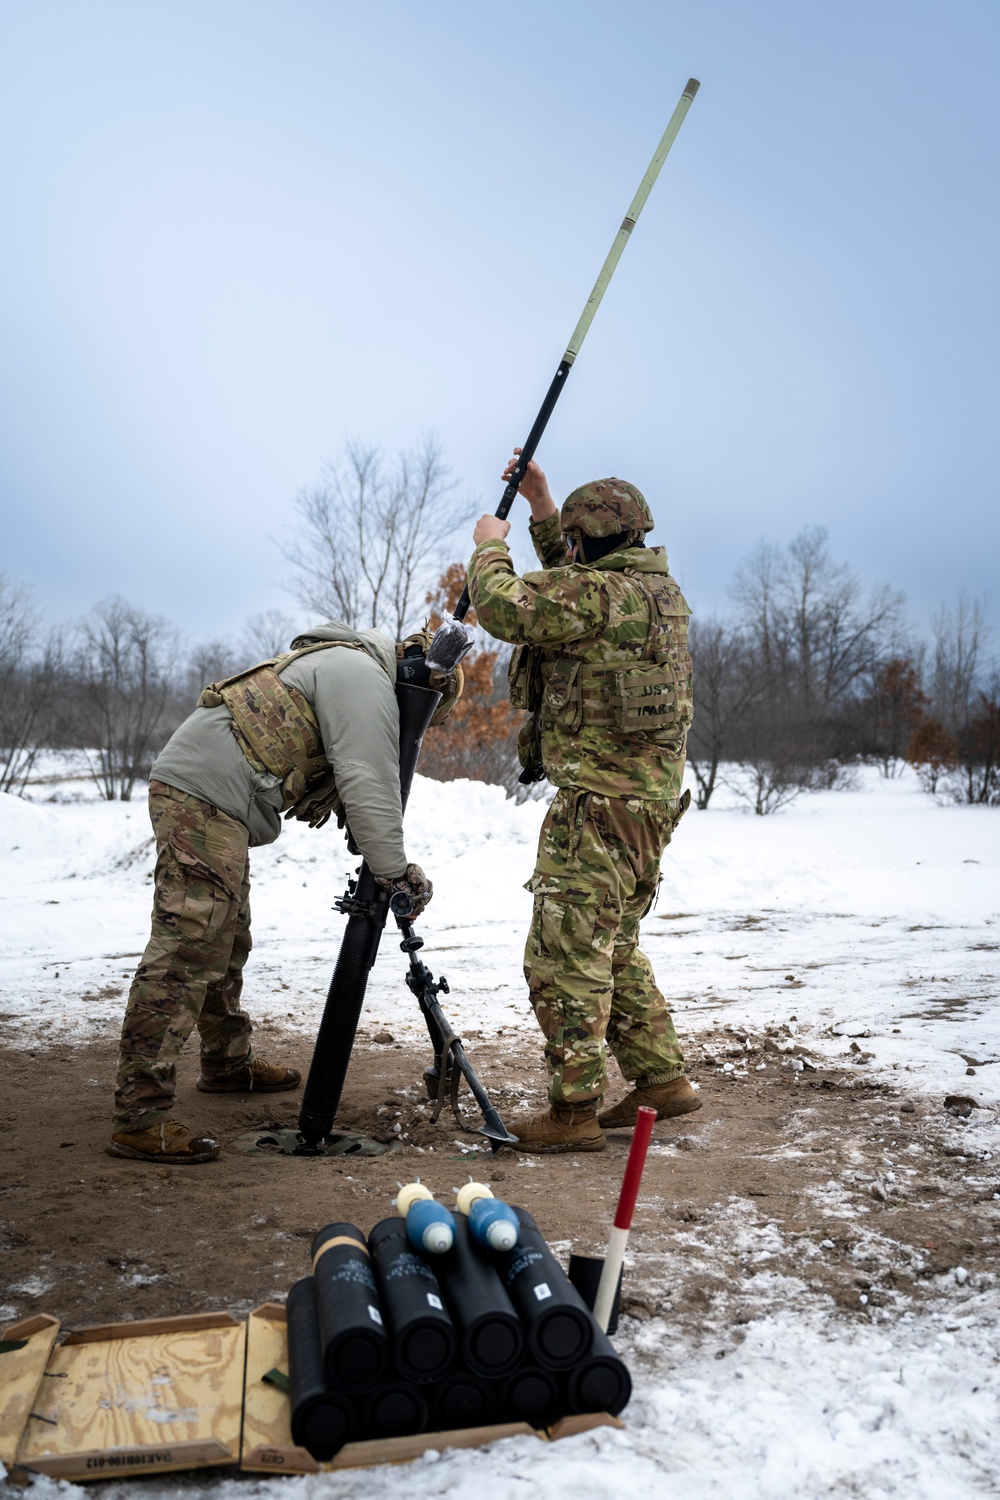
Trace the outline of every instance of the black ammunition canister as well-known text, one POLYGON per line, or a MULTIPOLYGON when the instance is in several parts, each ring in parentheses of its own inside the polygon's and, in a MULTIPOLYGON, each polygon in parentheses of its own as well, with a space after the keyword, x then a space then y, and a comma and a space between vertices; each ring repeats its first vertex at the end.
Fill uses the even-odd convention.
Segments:
POLYGON ((488 1254, 473 1238, 465 1216, 455 1215, 455 1244, 440 1260, 440 1278, 445 1301, 459 1335, 462 1356, 470 1370, 487 1378, 499 1378, 513 1371, 523 1358, 525 1343, 524 1328, 488 1254))
POLYGON ((365 1409, 365 1430, 368 1438, 387 1438, 415 1434, 425 1430, 428 1420, 429 1408, 423 1392, 407 1381, 390 1379, 368 1398, 365 1409))
POLYGON ((536 1428, 542 1428, 566 1414, 566 1401, 561 1399, 561 1379, 551 1371, 532 1365, 525 1365, 497 1385, 498 1403, 502 1420, 524 1421, 536 1428))
MULTIPOLYGON (((604 1267, 604 1259, 580 1254, 571 1254, 569 1258, 568 1277, 579 1293, 587 1307, 593 1311, 604 1267)), ((618 1281, 613 1300, 609 1321, 605 1331, 611 1336, 615 1333, 618 1326, 624 1267, 619 1273, 618 1281)))
POLYGON ((580 1413, 605 1411, 616 1417, 625 1408, 631 1396, 632 1384, 629 1371, 604 1333, 596 1325, 591 1353, 570 1373, 568 1381, 568 1398, 571 1409, 580 1413))
POLYGON ((452 1366, 457 1342, 454 1327, 444 1304, 441 1288, 434 1273, 407 1241, 404 1219, 392 1216, 378 1223, 369 1235, 369 1245, 397 1368, 405 1379, 424 1384, 440 1379, 452 1366))
POLYGON ((371 1391, 380 1381, 389 1367, 390 1351, 369 1251, 362 1231, 347 1223, 333 1223, 320 1230, 312 1242, 312 1252, 320 1337, 327 1377, 330 1385, 349 1394, 371 1391))
POLYGON ((556 1261, 530 1213, 520 1208, 515 1210, 520 1227, 518 1246, 494 1258, 501 1279, 526 1329, 530 1354, 537 1363, 549 1369, 569 1369, 588 1354, 596 1327, 591 1313, 556 1261))
POLYGON ((286 1307, 292 1441, 304 1448, 318 1461, 328 1461, 356 1434, 357 1416, 351 1402, 342 1394, 327 1389, 320 1337, 314 1278, 307 1277, 296 1282, 289 1292, 286 1307))
POLYGON ((431 1400, 432 1414, 435 1430, 442 1431, 485 1425, 494 1420, 496 1398, 493 1390, 488 1383, 475 1374, 465 1371, 458 1371, 447 1376, 432 1389, 431 1400))

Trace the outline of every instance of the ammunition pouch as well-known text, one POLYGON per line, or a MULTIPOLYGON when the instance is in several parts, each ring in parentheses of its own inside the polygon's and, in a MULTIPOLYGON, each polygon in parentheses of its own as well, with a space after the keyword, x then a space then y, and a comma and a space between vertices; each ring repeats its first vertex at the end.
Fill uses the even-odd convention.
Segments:
POLYGON ((513 650, 508 667, 508 689, 510 702, 514 708, 535 713, 541 705, 543 686, 541 673, 543 658, 542 648, 520 644, 513 650))
POLYGON ((571 733, 577 733, 584 721, 584 702, 582 688, 582 674, 583 662, 579 659, 562 659, 542 663, 543 690, 541 712, 543 726, 548 729, 557 726, 571 733))
POLYGON ((691 704, 685 689, 687 679, 669 662, 637 662, 631 666, 597 665, 570 658, 543 663, 544 689, 541 710, 542 728, 558 728, 573 735, 583 728, 601 728, 618 735, 639 738, 678 754, 692 719, 691 704))

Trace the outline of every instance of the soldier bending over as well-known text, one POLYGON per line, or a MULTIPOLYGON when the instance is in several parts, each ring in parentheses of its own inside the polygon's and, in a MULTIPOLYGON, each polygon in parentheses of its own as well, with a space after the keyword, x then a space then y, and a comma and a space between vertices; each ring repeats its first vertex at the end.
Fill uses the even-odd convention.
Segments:
MULTIPOLYGON (((655 898, 664 850, 691 798, 681 788, 692 705, 687 603, 669 572, 664 548, 645 548, 644 536, 655 524, 644 498, 633 485, 611 477, 574 490, 558 513, 542 471, 531 462, 520 488, 531 508, 530 532, 544 572, 516 576, 505 540, 510 524, 488 515, 476 524, 468 587, 480 622, 493 636, 516 645, 510 666, 511 701, 531 714, 518 743, 522 764, 531 781, 546 776, 558 788, 542 826, 531 888, 535 905, 524 961, 531 1002, 544 1035, 550 1109, 517 1126, 520 1150, 561 1152, 605 1149, 602 1127, 629 1127, 642 1104, 654 1106, 660 1119, 696 1110, 702 1102, 688 1080, 672 1020, 648 960, 638 949, 638 926, 655 898), (620 1103, 598 1114, 607 1083, 605 1040, 633 1088, 620 1103)), ((510 478, 519 449, 502 476, 510 478)))
POLYGON ((423 909, 432 894, 431 883, 404 852, 399 777, 396 649, 376 630, 355 631, 334 621, 295 639, 290 652, 205 689, 194 712, 174 733, 151 770, 149 803, 157 850, 152 932, 130 990, 121 1040, 110 1155, 172 1164, 203 1162, 219 1155, 219 1143, 169 1118, 176 1093, 175 1061, 195 1025, 201 1040, 201 1073, 196 1086, 204 1092, 275 1092, 296 1087, 300 1072, 266 1062, 252 1051, 250 1018, 240 1007, 243 968, 251 948, 248 849, 277 839, 283 812, 319 828, 334 813, 382 886, 407 890, 423 909))

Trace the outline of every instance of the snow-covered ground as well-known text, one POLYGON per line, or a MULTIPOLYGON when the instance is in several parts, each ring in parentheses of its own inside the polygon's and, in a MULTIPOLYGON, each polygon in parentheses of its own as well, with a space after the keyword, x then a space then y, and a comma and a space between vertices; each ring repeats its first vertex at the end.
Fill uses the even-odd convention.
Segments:
MULTIPOLYGON (((720 798, 707 813, 689 812, 667 855, 658 906, 644 924, 644 945, 674 1006, 680 1035, 710 1050, 724 1027, 785 1026, 815 1055, 861 1071, 888 1080, 910 1096, 971 1095, 979 1106, 964 1129, 971 1153, 987 1164, 1000 1155, 1000 964, 1000 813, 935 804, 908 774, 889 781, 863 771, 857 790, 812 794, 772 818, 755 818, 720 798)), ((624 1321, 619 1343, 637 1378, 626 1432, 605 1431, 550 1447, 520 1439, 480 1452, 438 1455, 364 1479, 364 1492, 387 1497, 641 1496, 738 1497, 889 1496, 917 1500, 996 1494, 1000 1478, 1000 1302, 994 1277, 940 1276, 927 1299, 863 1323, 842 1319, 799 1278, 768 1269, 778 1250, 762 1220, 751 1237, 740 1295, 759 1308, 742 1342, 721 1357, 708 1339, 679 1364, 669 1317, 624 1321), (675 1375, 664 1375, 664 1347, 675 1375)), ((146 936, 152 851, 143 803, 49 802, 0 796, 0 1022, 14 1046, 110 1033, 119 1024, 123 993, 146 936)), ((514 806, 499 789, 472 783, 441 785, 418 778, 407 817, 407 849, 435 879, 436 897, 422 924, 430 966, 450 979, 449 1013, 458 1030, 532 1027, 519 966, 531 899, 524 890, 544 805, 514 806)), ((255 1018, 315 1030, 343 922, 330 908, 353 864, 336 836, 291 826, 276 845, 253 854, 255 937, 246 1001, 255 1018)), ((366 1023, 417 1037, 422 1024, 401 981, 402 957, 387 939, 370 985, 366 1023)), ((243 1492, 300 1500, 344 1500, 361 1492, 359 1475, 244 1482, 243 1492)), ((144 1481, 149 1497, 191 1490, 192 1481, 144 1481)), ((717 1229, 734 1243, 749 1226, 745 1211, 717 1229)), ((125 1496, 140 1487, 125 1483, 108 1487, 125 1496)))
MULTIPOLYGON (((995 810, 936 805, 907 773, 891 781, 865 770, 857 790, 810 794, 774 817, 757 818, 719 797, 706 813, 688 812, 666 856, 659 902, 644 926, 643 941, 685 1034, 726 1023, 755 1027, 791 1021, 814 1050, 834 1058, 861 1037, 875 1067, 898 1072, 909 1089, 974 1093, 983 1104, 1000 1105, 1000 1008, 995 1004, 1000 953, 1000 818, 995 810), (965 1070, 978 1064, 973 1090, 965 1070)), ((121 997, 148 931, 153 848, 144 803, 42 803, 4 796, 0 798, 0 1011, 8 1037, 28 1045, 53 1030, 87 1035, 96 1024, 120 1019, 121 997)), ((527 1021, 520 956, 531 907, 525 891, 544 803, 513 804, 499 788, 468 782, 441 784, 418 777, 407 815, 407 849, 433 877, 437 894, 421 925, 432 967, 449 973, 451 1015, 468 1030, 527 1021)), ((344 920, 331 908, 354 864, 337 835, 290 824, 276 844, 252 853, 255 946, 245 1003, 255 1016, 315 1031, 344 920)), ((368 991, 368 1021, 419 1035, 422 1023, 399 979, 403 962, 393 941, 385 941, 368 991)))

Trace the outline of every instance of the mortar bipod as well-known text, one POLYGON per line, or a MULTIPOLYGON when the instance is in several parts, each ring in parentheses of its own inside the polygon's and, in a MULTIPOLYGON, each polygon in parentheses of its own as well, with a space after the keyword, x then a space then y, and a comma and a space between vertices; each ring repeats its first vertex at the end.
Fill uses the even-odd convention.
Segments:
POLYGON ((507 1130, 466 1055, 461 1039, 455 1034, 438 1001, 439 993, 450 993, 444 974, 437 982, 428 968, 417 956, 424 942, 414 931, 412 917, 413 902, 406 892, 395 892, 389 904, 402 935, 400 949, 410 957, 405 981, 416 998, 427 1025, 433 1049, 437 1074, 437 1094, 433 1098, 432 1123, 437 1121, 447 1095, 456 1120, 463 1124, 458 1108, 459 1081, 464 1077, 485 1121, 479 1132, 489 1139, 494 1153, 504 1144, 515 1145, 518 1138, 507 1130))

